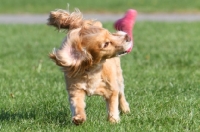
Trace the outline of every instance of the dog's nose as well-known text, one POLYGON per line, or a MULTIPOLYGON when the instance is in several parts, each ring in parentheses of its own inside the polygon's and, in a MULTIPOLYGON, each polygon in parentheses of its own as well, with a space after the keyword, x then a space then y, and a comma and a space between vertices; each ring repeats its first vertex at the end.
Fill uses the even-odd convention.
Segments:
POLYGON ((131 40, 131 39, 127 33, 125 36, 125 38, 126 42, 130 42, 131 40))

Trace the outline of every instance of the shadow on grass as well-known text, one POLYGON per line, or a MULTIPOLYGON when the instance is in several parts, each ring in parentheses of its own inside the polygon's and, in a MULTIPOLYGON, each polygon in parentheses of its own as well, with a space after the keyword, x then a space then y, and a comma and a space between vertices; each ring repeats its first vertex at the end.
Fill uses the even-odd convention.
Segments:
POLYGON ((48 125, 49 124, 53 124, 60 127, 66 127, 67 125, 71 125, 71 118, 69 114, 68 115, 67 110, 57 111, 49 111, 42 109, 41 110, 41 111, 36 110, 32 110, 26 111, 22 109, 19 109, 16 111, 11 110, 7 109, 1 109, 0 112, 0 122, 7 122, 9 123, 16 122, 14 123, 19 122, 19 123, 25 120, 26 120, 27 123, 29 123, 33 124, 34 122, 38 124, 44 124, 48 125))
POLYGON ((35 119, 35 112, 31 111, 32 112, 21 112, 23 111, 19 112, 16 112, 2 109, 0 115, 0 121, 10 121, 17 120, 15 121, 22 119, 35 119))

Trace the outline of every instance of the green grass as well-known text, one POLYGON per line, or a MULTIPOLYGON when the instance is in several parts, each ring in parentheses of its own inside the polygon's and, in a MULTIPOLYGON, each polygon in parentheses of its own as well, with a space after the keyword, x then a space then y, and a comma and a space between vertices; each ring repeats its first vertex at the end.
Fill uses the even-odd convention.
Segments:
POLYGON ((169 12, 167 13, 178 12, 184 13, 186 12, 191 13, 200 12, 200 1, 198 0, 189 1, 187 0, 134 0, 94 0, 84 0, 84 2, 79 0, 1 0, 0 9, 0 13, 12 13, 16 14, 23 13, 44 13, 46 14, 55 9, 58 8, 66 9, 68 2, 70 6, 71 11, 76 7, 85 12, 110 12, 121 13, 130 8, 134 8, 140 12, 150 13, 155 12, 169 12))
MULTIPOLYGON (((0 131, 4 132, 23 131, 73 131, 80 132, 85 131, 92 132, 97 131, 101 132, 105 131, 112 132, 125 131, 129 132, 136 131, 192 131, 200 131, 200 100, 199 96, 200 92, 200 53, 199 22, 187 23, 169 23, 147 22, 136 23, 134 31, 135 46, 131 54, 122 57, 122 67, 124 72, 126 96, 131 108, 131 114, 121 116, 121 123, 114 125, 109 124, 106 120, 106 109, 104 101, 101 97, 94 97, 87 98, 87 121, 81 126, 76 126, 71 123, 71 118, 67 94, 65 90, 65 85, 62 73, 47 56, 53 47, 58 47, 64 35, 45 25, 0 25, 0 50, 0 77, 0 131)), ((104 26, 112 31, 112 24, 108 23, 104 26)))

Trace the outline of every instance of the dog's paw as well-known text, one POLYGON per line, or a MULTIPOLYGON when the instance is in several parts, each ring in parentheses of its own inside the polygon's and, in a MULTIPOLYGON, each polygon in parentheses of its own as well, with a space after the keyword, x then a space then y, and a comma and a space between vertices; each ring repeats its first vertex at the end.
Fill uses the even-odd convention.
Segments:
POLYGON ((86 118, 81 116, 82 115, 77 115, 72 118, 72 122, 76 125, 79 125, 86 121, 86 118))
POLYGON ((109 122, 113 124, 119 123, 120 122, 120 118, 118 117, 119 118, 115 118, 111 116, 109 116, 108 119, 109 122))
POLYGON ((121 112, 124 114, 126 114, 130 113, 130 109, 129 106, 128 106, 121 108, 121 112))
POLYGON ((126 114, 130 113, 130 108, 128 103, 124 103, 124 104, 120 106, 120 109, 122 113, 126 114))

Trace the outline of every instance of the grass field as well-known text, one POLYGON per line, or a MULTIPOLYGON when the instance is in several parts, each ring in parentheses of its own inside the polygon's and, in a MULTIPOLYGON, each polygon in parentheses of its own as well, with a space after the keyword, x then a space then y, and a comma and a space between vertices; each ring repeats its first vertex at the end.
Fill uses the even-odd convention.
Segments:
MULTIPOLYGON (((98 96, 87 98, 87 122, 81 126, 76 127, 71 122, 71 118, 67 95, 62 73, 47 56, 54 47, 58 47, 64 35, 45 25, 0 25, 0 50, 0 92, 0 131, 4 132, 23 131, 59 131, 93 132, 114 131, 112 132, 155 131, 190 131, 194 132, 200 131, 200 59, 199 44, 200 22, 186 23, 170 23, 148 22, 141 22, 136 24, 134 30, 135 46, 133 50, 129 55, 122 57, 122 67, 124 72, 126 96, 131 108, 131 114, 121 116, 121 123, 114 125, 109 124, 106 120, 106 109, 105 104, 102 98, 98 96)), ((112 24, 106 22, 105 27, 113 31, 112 24)))
POLYGON ((53 10, 56 8, 60 8, 64 9, 67 7, 67 3, 71 4, 70 5, 70 9, 72 10, 76 7, 80 9, 81 11, 86 12, 105 12, 110 12, 121 13, 128 9, 129 8, 133 8, 137 10, 140 12, 152 13, 153 12, 166 12, 171 13, 175 12, 188 13, 195 13, 200 12, 200 1, 198 0, 193 0, 192 2, 187 0, 134 0, 95 0, 97 1, 91 0, 84 0, 84 2, 79 0, 26 0, 1 0, 0 9, 0 14, 5 13, 12 13, 16 14, 23 13, 45 13, 45 14, 49 13, 49 11, 53 10))

